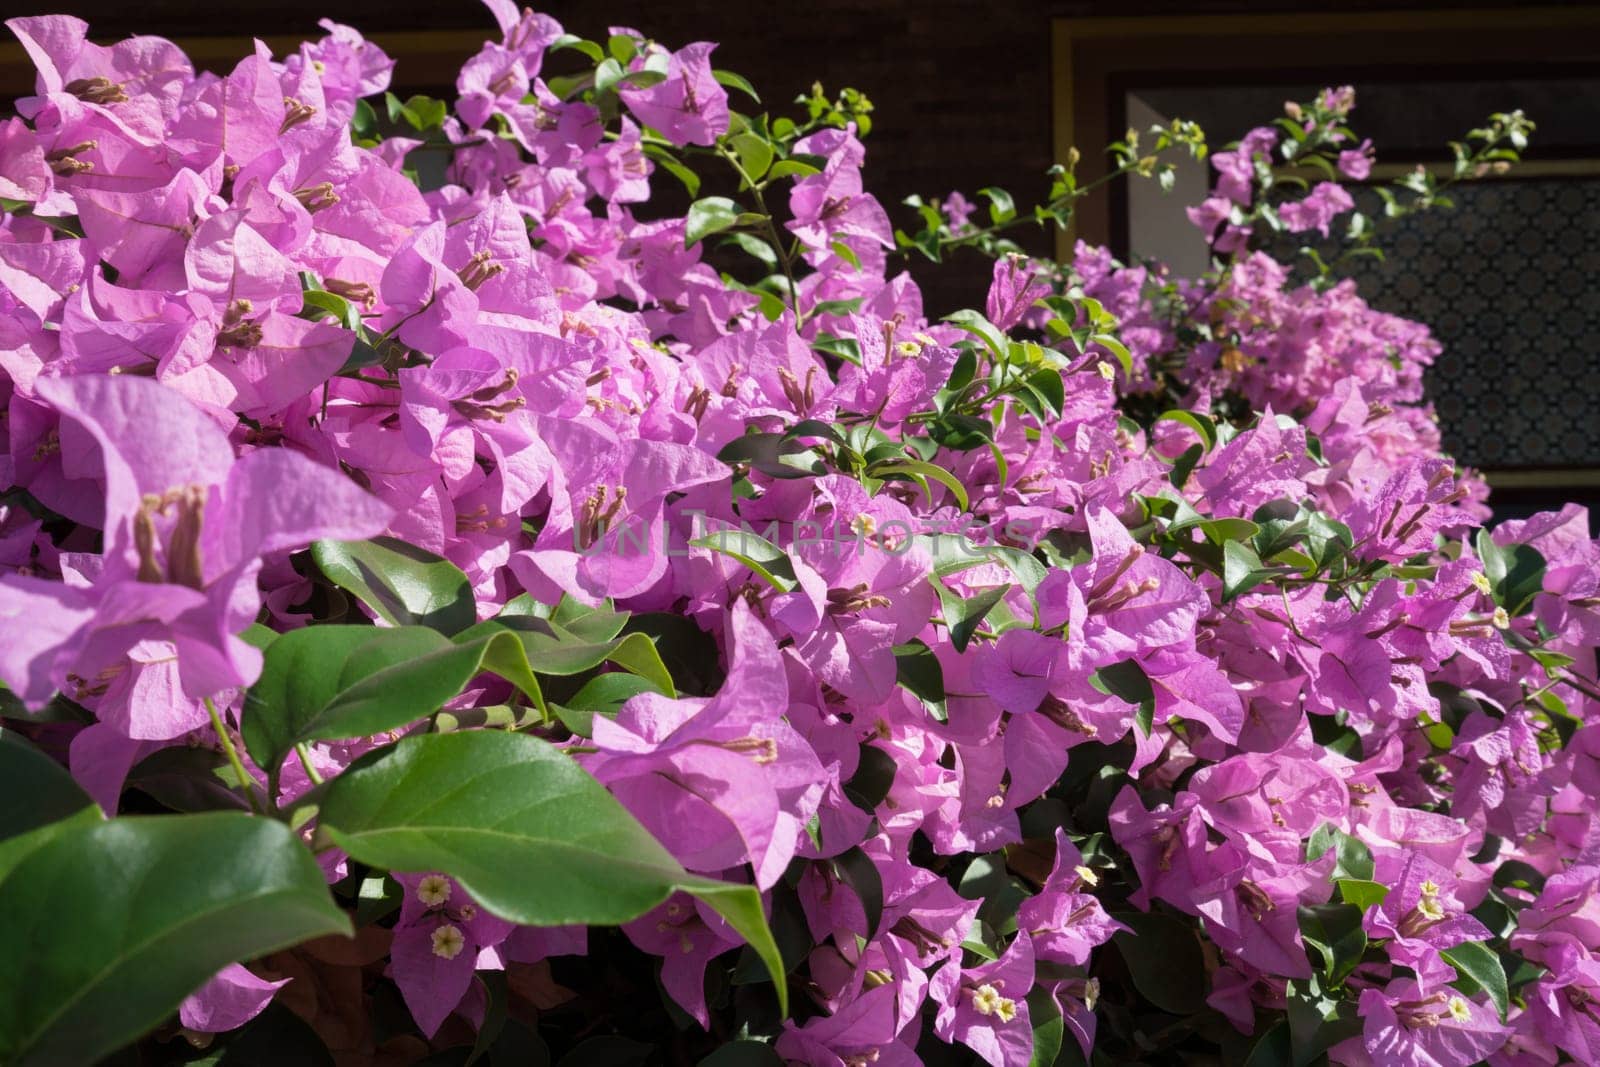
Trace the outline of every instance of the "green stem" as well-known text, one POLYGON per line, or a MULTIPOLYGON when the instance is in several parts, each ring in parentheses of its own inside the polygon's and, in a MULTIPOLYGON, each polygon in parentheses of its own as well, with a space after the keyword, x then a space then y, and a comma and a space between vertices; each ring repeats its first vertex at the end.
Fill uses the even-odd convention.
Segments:
POLYGON ((315 787, 322 785, 324 780, 313 764, 307 747, 304 742, 297 742, 295 746, 296 753, 307 776, 315 787))
POLYGON ((208 713, 212 727, 235 774, 244 790, 252 812, 260 815, 263 809, 257 797, 254 780, 246 771, 218 710, 210 696, 202 699, 208 713))
POLYGON ((718 143, 716 150, 735 170, 741 179, 750 189, 757 211, 762 215, 769 242, 778 256, 789 286, 789 302, 797 330, 802 323, 798 307, 798 289, 789 252, 785 247, 771 214, 766 205, 761 186, 745 170, 734 152, 718 143))

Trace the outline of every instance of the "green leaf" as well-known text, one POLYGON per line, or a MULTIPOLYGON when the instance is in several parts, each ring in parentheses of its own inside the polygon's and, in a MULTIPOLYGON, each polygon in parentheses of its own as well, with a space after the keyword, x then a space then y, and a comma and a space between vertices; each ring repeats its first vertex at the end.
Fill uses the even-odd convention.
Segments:
POLYGON ((941 665, 931 649, 918 638, 906 644, 894 646, 897 682, 918 697, 937 718, 943 718, 946 695, 941 665))
POLYGON ((419 132, 425 132, 440 127, 448 114, 448 107, 444 101, 423 95, 414 95, 405 102, 403 113, 408 122, 419 132))
POLYGON ((1135 724, 1145 736, 1149 736, 1152 728, 1155 703, 1154 689, 1144 669, 1135 660, 1130 659, 1098 669, 1091 677, 1091 683, 1100 690, 1136 706, 1135 724))
POLYGON ((1228 540, 1223 545, 1223 601, 1227 602, 1273 577, 1274 572, 1265 568, 1260 559, 1252 548, 1240 541, 1228 540))
POLYGON ((1026 381, 1026 386, 1042 399, 1052 414, 1057 417, 1061 415, 1064 404, 1064 388, 1061 374, 1058 370, 1047 367, 1033 373, 1026 381))
POLYGON ((712 70, 713 78, 720 84, 727 88, 731 88, 743 93, 759 104, 760 98, 749 81, 739 74, 725 70, 712 70))
POLYGON ((862 905, 867 925, 866 937, 870 940, 877 934, 884 906, 884 893, 881 876, 876 865, 859 846, 854 846, 833 858, 832 863, 835 876, 855 892, 862 905))
POLYGON ((1191 427, 1200 436, 1206 451, 1216 447, 1217 443, 1217 430, 1215 420, 1208 415, 1187 410, 1177 409, 1167 411, 1157 417, 1156 422, 1171 421, 1191 427))
POLYGON ((854 270, 858 271, 862 269, 859 257, 849 245, 844 240, 834 240, 830 246, 834 254, 851 265, 854 270))
POLYGON ((614 92, 626 74, 625 67, 614 58, 608 56, 597 64, 594 74, 594 88, 598 93, 614 92))
POLYGON ((657 691, 655 686, 645 679, 634 674, 623 672, 609 672, 593 678, 576 694, 561 704, 552 704, 551 709, 573 733, 585 737, 592 736, 592 723, 594 715, 615 716, 623 703, 639 693, 657 691))
POLYGON ((990 201, 989 214, 992 223, 998 225, 1007 222, 1016 217, 1016 210, 1012 196, 1002 188, 992 186, 979 189, 977 193, 990 201))
POLYGON ((1342 983, 1360 962, 1367 945, 1362 909, 1350 903, 1331 903, 1299 907, 1297 913, 1301 933, 1306 944, 1317 951, 1324 958, 1324 976, 1330 985, 1336 986, 1342 983))
POLYGON ((596 43, 571 34, 564 34, 550 44, 548 51, 555 51, 565 49, 570 49, 578 51, 595 63, 599 63, 605 58, 605 54, 601 47, 596 43))
POLYGON ((77 825, 30 853, 1 881, 0 938, 12 963, 0 969, 0 1060, 12 1065, 91 1063, 141 1036, 173 1011, 182 999, 228 964, 272 952, 320 935, 351 933, 347 918, 333 903, 318 864, 286 824, 239 813, 126 818, 77 825))
POLYGON ((249 810, 247 796, 236 784, 230 763, 222 753, 214 749, 182 745, 160 748, 136 764, 129 773, 124 789, 143 792, 165 807, 177 812, 193 812, 223 810, 249 810))
POLYGON ((1196 932, 1190 924, 1160 913, 1120 912, 1113 916, 1131 929, 1115 934, 1113 940, 1127 965, 1135 988, 1158 1009, 1182 1016, 1202 1009, 1207 986, 1203 953, 1196 932))
POLYGON ((402 727, 434 713, 484 669, 495 671, 535 696, 538 683, 529 675, 523 646, 510 633, 492 633, 461 644, 422 627, 379 628, 329 625, 308 627, 284 634, 267 650, 261 676, 247 693, 240 732, 255 763, 272 774, 297 742, 362 737, 402 727))
POLYGON ((797 479, 822 475, 825 470, 813 449, 778 432, 752 432, 731 440, 718 451, 717 457, 720 461, 731 464, 745 462, 755 469, 769 476, 784 479, 797 479))
POLYGON ((618 34, 608 37, 606 44, 606 51, 621 64, 628 65, 637 53, 639 43, 637 38, 629 34, 618 34))
POLYGON ((861 809, 870 813, 886 798, 893 785, 898 767, 891 755, 877 746, 864 744, 859 747, 859 760, 856 772, 842 787, 842 791, 861 809))
POLYGON ((329 318, 346 328, 352 330, 360 330, 362 325, 359 312, 350 301, 336 294, 316 289, 304 291, 301 317, 313 320, 321 318, 329 318))
POLYGON ((708 197, 692 202, 686 216, 685 247, 690 247, 710 235, 732 227, 737 221, 740 211, 734 201, 725 197, 708 197))
POLYGON ((505 920, 528 925, 613 925, 634 919, 680 889, 697 897, 721 914, 761 955, 775 981, 781 1007, 788 1012, 783 963, 764 919, 760 894, 753 886, 724 883, 688 873, 605 788, 560 750, 528 734, 470 731, 414 736, 360 758, 329 785, 320 808, 318 837, 372 866, 400 872, 442 871, 454 877, 486 909, 505 920))
POLYGON ((1486 945, 1480 942, 1468 941, 1440 954, 1456 971, 1459 980, 1455 984, 1469 995, 1479 989, 1486 991, 1500 1015, 1502 1022, 1506 1019, 1509 1003, 1508 984, 1501 958, 1486 945))
POLYGON ((476 605, 469 580, 461 570, 444 558, 394 538, 380 537, 359 542, 317 541, 312 547, 313 560, 331 581, 357 597, 385 621, 395 626, 424 626, 452 636, 476 623, 476 605))
POLYGON ((978 628, 989 613, 1013 588, 1010 584, 983 590, 969 598, 961 599, 956 597, 936 582, 936 588, 943 590, 942 601, 947 595, 949 599, 946 608, 946 620, 949 625, 952 645, 957 652, 964 652, 978 628), (953 607, 954 617, 950 616, 953 607))
POLYGON ((697 195, 701 185, 701 179, 695 172, 673 155, 670 151, 662 146, 646 143, 642 150, 658 165, 673 175, 686 189, 691 198, 697 195))
POLYGON ((610 612, 601 630, 582 620, 573 622, 558 611, 547 620, 534 616, 502 616, 483 622, 454 638, 458 644, 471 644, 498 636, 512 636, 521 647, 513 662, 485 659, 486 666, 520 686, 520 676, 502 668, 531 669, 545 675, 570 676, 583 673, 609 661, 648 680, 662 695, 675 696, 672 677, 649 636, 633 633, 605 640, 600 634, 617 631, 611 626, 619 617, 610 612), (588 632, 572 633, 565 626, 591 627, 588 632))
POLYGON ((785 1067, 785 1062, 777 1053, 771 1044, 746 1039, 727 1043, 699 1061, 697 1067, 785 1067))
POLYGON ((803 178, 822 173, 818 167, 799 159, 790 158, 775 163, 769 171, 769 180, 785 177, 791 177, 803 178))
POLYGON ((785 551, 770 541, 748 530, 722 530, 687 542, 690 546, 704 548, 725 554, 737 560, 773 588, 782 593, 793 591, 799 584, 792 562, 785 551))
POLYGON ((11 729, 0 726, 0 787, 5 798, 0 803, 0 840, 19 836, 90 809, 98 816, 99 810, 66 769, 11 729))
POLYGON ((1480 529, 1477 536, 1476 547, 1491 585, 1493 600, 1513 616, 1520 615, 1528 609, 1534 597, 1543 591, 1546 563, 1544 557, 1533 547, 1525 544, 1497 545, 1487 529, 1480 529))
POLYGON ((923 480, 931 479, 940 483, 950 491, 960 509, 965 512, 969 507, 968 495, 964 486, 952 473, 937 465, 918 460, 898 458, 871 464, 866 471, 867 477, 884 478, 899 476, 921 481, 927 497, 932 503, 932 494, 923 480))
POLYGON ((1244 1062, 1243 1067, 1288 1067, 1292 1062, 1292 1052, 1290 1026, 1286 1019, 1278 1023, 1266 1031, 1256 1042, 1244 1062))
POLYGON ((1341 899, 1346 903, 1355 905, 1363 910, 1380 904, 1385 900, 1390 888, 1386 884, 1364 879, 1347 878, 1335 880, 1341 899))
POLYGON ((773 148, 765 138, 755 132, 747 131, 731 137, 730 142, 741 167, 751 182, 758 182, 765 176, 773 161, 773 148))
POLYGON ((1323 823, 1309 838, 1306 848, 1306 862, 1314 862, 1331 849, 1337 849, 1335 868, 1331 878, 1338 879, 1372 880, 1374 872, 1374 862, 1369 848, 1360 840, 1339 830, 1330 823, 1323 823))
POLYGON ((1030 1023, 1033 1031, 1033 1048, 1028 1067, 1053 1067, 1061 1051, 1065 1032, 1064 1021, 1055 998, 1044 988, 1034 988, 1027 996, 1030 1023))
POLYGON ((994 359, 1002 363, 1006 360, 1009 350, 1009 344, 1004 333, 984 316, 974 310, 964 309, 946 316, 945 320, 972 334, 982 340, 994 359))
POLYGON ((1309 981, 1294 981, 1289 983, 1286 992, 1288 1022, 1291 1036, 1291 1054, 1288 1063, 1295 1067, 1309 1067, 1318 1062, 1326 1050, 1341 1041, 1361 1033, 1362 1023, 1355 1013, 1355 1005, 1326 990, 1319 976, 1314 975, 1309 981))

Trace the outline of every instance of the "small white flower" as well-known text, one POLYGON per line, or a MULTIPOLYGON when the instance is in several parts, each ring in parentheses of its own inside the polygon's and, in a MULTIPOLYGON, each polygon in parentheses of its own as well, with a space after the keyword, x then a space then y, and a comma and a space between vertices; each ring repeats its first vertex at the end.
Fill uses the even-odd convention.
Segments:
POLYGON ((1453 1019, 1462 1022, 1468 1022, 1471 1018, 1470 1007, 1464 999, 1458 996, 1450 997, 1447 1007, 1450 1015, 1453 1019))
POLYGON ((972 1007, 981 1015, 986 1016, 996 1014, 1003 999, 994 985, 984 984, 971 992, 972 1007))
POLYGON ((443 924, 431 933, 432 950, 434 955, 447 960, 455 959, 465 948, 465 937, 455 925, 443 924))
POLYGON ((418 884, 416 894, 418 900, 428 907, 434 907, 439 906, 447 902, 451 894, 451 888, 449 880, 445 876, 438 874, 430 874, 423 877, 418 884))

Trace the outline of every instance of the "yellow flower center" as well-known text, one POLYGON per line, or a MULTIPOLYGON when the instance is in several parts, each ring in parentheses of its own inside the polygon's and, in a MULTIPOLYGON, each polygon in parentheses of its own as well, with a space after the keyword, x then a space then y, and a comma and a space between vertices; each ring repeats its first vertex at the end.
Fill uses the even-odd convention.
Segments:
POLYGON ((445 924, 434 930, 431 935, 432 949, 434 955, 447 960, 455 959, 465 948, 465 937, 455 925, 445 924))
POLYGON ((451 894, 451 888, 448 879, 438 874, 430 874, 421 879, 417 886, 416 893, 418 900, 428 907, 436 907, 447 902, 451 894))

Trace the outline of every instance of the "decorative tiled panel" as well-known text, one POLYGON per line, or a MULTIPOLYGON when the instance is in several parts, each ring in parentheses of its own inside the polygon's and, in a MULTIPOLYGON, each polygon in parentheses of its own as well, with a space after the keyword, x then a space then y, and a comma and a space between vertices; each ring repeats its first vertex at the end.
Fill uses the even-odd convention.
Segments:
POLYGON ((1429 324, 1445 351, 1427 375, 1428 392, 1439 413, 1445 447, 1466 464, 1481 468, 1600 467, 1600 177, 1493 181, 1462 185, 1449 191, 1456 207, 1383 222, 1379 243, 1386 252, 1385 260, 1363 258, 1349 271, 1374 306, 1429 324))

